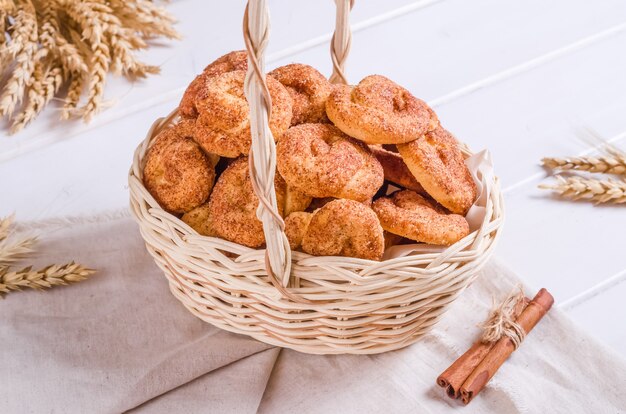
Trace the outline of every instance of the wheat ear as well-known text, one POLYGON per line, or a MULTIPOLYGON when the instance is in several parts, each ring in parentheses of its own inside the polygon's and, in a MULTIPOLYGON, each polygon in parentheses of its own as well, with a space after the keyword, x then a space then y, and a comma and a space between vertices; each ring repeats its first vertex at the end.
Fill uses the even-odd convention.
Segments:
POLYGON ((106 75, 109 69, 110 55, 110 50, 105 41, 104 33, 106 24, 102 21, 101 16, 96 10, 101 4, 86 1, 79 3, 70 3, 65 11, 81 28, 82 36, 90 42, 91 49, 93 53, 90 57, 87 92, 87 102, 81 110, 86 121, 88 121, 100 110, 104 92, 104 87, 106 79, 106 75))
POLYGON ((38 47, 38 40, 37 21, 34 7, 30 1, 26 1, 18 5, 14 23, 11 28, 11 41, 7 49, 9 55, 15 59, 16 65, 9 79, 4 87, 4 91, 0 97, 0 113, 5 116, 11 116, 16 108, 22 101, 27 87, 33 74, 35 57, 38 47))
POLYGON ((10 15, 14 12, 15 8, 15 3, 11 0, 0 0, 0 74, 4 71, 4 67, 9 63, 7 63, 10 59, 6 56, 8 55, 7 40, 5 34, 7 30, 7 23, 10 15))
POLYGON ((62 34, 59 27, 58 16, 61 6, 58 0, 47 0, 44 2, 40 3, 41 13, 41 20, 40 41, 42 45, 42 50, 44 50, 46 55, 50 54, 59 60, 63 69, 66 79, 72 75, 86 72, 88 68, 76 46, 70 43, 62 34))
POLYGON ((45 106, 54 96, 63 84, 62 69, 58 67, 48 70, 39 80, 37 76, 32 86, 29 91, 28 100, 23 111, 18 114, 11 126, 11 133, 15 133, 24 128, 29 123, 36 118, 38 114, 42 111, 45 106))
POLYGON ((626 164, 626 153, 617 147, 607 142, 603 147, 604 151, 609 155, 617 159, 619 163, 624 164, 626 164))
POLYGON ((569 170, 578 170, 592 173, 621 174, 626 174, 626 157, 618 157, 610 154, 606 155, 583 157, 553 158, 542 158, 543 165, 551 169, 555 169, 564 171, 569 170))
POLYGON ((11 271, 6 267, 0 269, 0 292, 6 293, 24 288, 41 289, 62 285, 79 282, 85 279, 95 272, 94 270, 73 262, 63 265, 51 265, 39 270, 32 270, 32 266, 16 271, 11 271))
POLYGON ((67 94, 64 100, 64 105, 61 114, 61 119, 64 120, 71 118, 75 113, 77 107, 80 100, 81 95, 84 88, 86 78, 84 74, 76 74, 71 80, 69 85, 67 94))
POLYGON ((37 237, 25 237, 15 241, 11 241, 10 243, 6 240, 0 243, 0 265, 5 266, 21 259, 25 257, 34 251, 33 248, 37 241, 37 237))
POLYGON ((37 241, 36 237, 27 237, 14 241, 9 242, 13 227, 14 215, 0 218, 0 293, 6 293, 24 288, 40 289, 82 281, 95 272, 95 271, 73 262, 61 265, 51 265, 39 270, 33 270, 32 266, 16 271, 10 270, 10 265, 33 251, 32 247, 37 241))
POLYGON ((9 14, 13 11, 15 6, 13 0, 0 0, 0 49, 6 44, 6 38, 4 34, 6 31, 7 26, 6 25, 8 18, 9 14))
POLYGON ((32 248, 37 241, 37 237, 23 237, 17 240, 13 240, 9 241, 8 239, 12 232, 15 215, 13 214, 6 217, 0 218, 0 267, 4 267, 26 256, 34 250, 32 248))
POLYGON ((173 39, 181 39, 180 34, 174 30, 172 25, 176 20, 162 7, 157 6, 153 2, 146 0, 138 0, 131 2, 124 0, 110 0, 109 3, 115 14, 120 19, 124 26, 132 29, 147 37, 163 36, 173 39))
POLYGON ((101 4, 93 7, 93 12, 98 14, 99 18, 104 24, 104 34, 108 41, 111 51, 111 68, 114 74, 120 75, 124 74, 132 78, 139 77, 144 77, 148 74, 154 74, 159 72, 159 68, 154 66, 147 65, 137 60, 133 54, 133 50, 147 48, 147 43, 131 29, 124 27, 121 21, 109 6, 101 4))
POLYGON ((108 46, 104 43, 99 42, 93 46, 94 50, 91 60, 91 67, 89 73, 89 82, 87 88, 87 101, 81 111, 85 120, 89 121, 100 111, 104 93, 104 88, 106 80, 106 76, 109 66, 110 55, 108 46))
POLYGON ((13 222, 14 222, 15 214, 11 214, 11 215, 5 217, 1 217, 0 220, 0 242, 4 240, 9 236, 13 222))
POLYGON ((576 200, 586 200, 598 203, 626 203, 626 181, 609 179, 602 180, 575 176, 568 177, 556 176, 558 182, 555 184, 541 184, 538 188, 555 190, 560 196, 576 200))
POLYGON ((33 251, 32 248, 37 241, 37 237, 24 237, 16 241, 9 242, 7 239, 11 233, 12 228, 14 221, 15 215, 13 214, 6 217, 0 218, 0 266, 4 267, 5 266, 24 257, 33 251))

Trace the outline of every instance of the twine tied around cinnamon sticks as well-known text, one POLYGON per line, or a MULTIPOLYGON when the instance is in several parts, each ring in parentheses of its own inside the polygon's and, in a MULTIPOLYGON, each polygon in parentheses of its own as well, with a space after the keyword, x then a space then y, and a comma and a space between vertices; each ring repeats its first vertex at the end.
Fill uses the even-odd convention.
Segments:
POLYGON ((516 310, 516 305, 524 300, 525 296, 521 286, 516 287, 504 301, 498 305, 494 299, 494 303, 488 319, 483 323, 482 327, 484 330, 482 337, 482 341, 486 343, 494 343, 504 336, 508 337, 512 342, 516 350, 520 346, 526 335, 526 333, 520 325, 515 320, 519 314, 516 310))
POLYGON ((484 387, 504 362, 520 345, 526 336, 550 309, 554 302, 554 298, 547 290, 542 288, 535 296, 532 301, 525 297, 519 286, 500 305, 494 306, 487 321, 483 325, 484 330, 482 338, 474 343, 470 349, 461 356, 437 378, 437 384, 445 389, 448 396, 454 399, 461 397, 463 403, 468 404, 484 387))

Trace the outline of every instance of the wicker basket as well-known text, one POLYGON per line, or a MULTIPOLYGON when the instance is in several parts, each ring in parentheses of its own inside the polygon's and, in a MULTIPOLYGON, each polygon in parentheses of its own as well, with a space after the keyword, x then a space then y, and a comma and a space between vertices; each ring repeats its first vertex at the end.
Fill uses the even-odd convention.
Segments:
MULTIPOLYGON (((268 19, 264 0, 251 0, 244 19, 244 36, 250 60, 246 91, 251 111, 252 149, 251 177, 260 202, 258 214, 263 224, 267 248, 257 250, 217 238, 201 236, 178 218, 164 211, 145 188, 142 181, 144 157, 153 139, 161 129, 176 121, 176 112, 155 122, 144 141, 137 148, 129 175, 131 208, 149 251, 168 279, 171 291, 194 315, 222 329, 250 336, 267 343, 308 353, 325 354, 373 354, 401 348, 414 342, 440 319, 447 307, 473 280, 492 252, 503 217, 502 199, 497 179, 491 179, 485 217, 479 229, 443 251, 411 255, 378 262, 347 257, 316 257, 289 249, 274 197, 275 145, 267 124, 267 104, 265 100, 263 54, 268 32, 268 19)), ((337 26, 331 48, 334 67, 333 82, 346 82, 342 67, 350 45, 348 18, 351 1, 337 0, 337 26)))

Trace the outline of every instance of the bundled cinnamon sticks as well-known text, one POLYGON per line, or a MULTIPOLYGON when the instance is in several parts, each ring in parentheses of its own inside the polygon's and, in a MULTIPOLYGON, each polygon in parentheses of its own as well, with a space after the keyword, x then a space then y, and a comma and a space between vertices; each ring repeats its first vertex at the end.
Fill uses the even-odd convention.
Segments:
POLYGON ((437 378, 437 384, 445 389, 448 396, 452 398, 461 398, 464 404, 468 404, 484 387, 504 362, 520 344, 526 334, 530 332, 548 311, 554 302, 552 295, 545 289, 541 289, 531 301, 522 294, 512 295, 501 305, 493 311, 487 324, 483 338, 472 345, 470 349, 457 360, 437 378))

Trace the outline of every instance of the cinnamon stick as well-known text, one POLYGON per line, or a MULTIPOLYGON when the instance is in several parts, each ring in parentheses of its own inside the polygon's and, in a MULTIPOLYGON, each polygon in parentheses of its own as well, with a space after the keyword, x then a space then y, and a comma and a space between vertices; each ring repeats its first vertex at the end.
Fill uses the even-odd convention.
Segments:
MULTIPOLYGON (((437 384, 445 389, 448 396, 454 399, 458 398, 460 394, 460 388, 468 377, 495 345, 495 342, 485 342, 478 340, 473 344, 471 348, 467 351, 447 368, 437 379, 437 384)), ((518 301, 515 306, 512 313, 512 318, 517 319, 527 305, 530 299, 524 298, 518 301)))
MULTIPOLYGON (((460 388, 461 397, 464 404, 468 404, 484 387, 515 349, 515 347, 511 339, 505 336, 500 339, 496 343, 474 370, 471 373, 460 388)), ((529 333, 548 311, 554 303, 554 298, 547 290, 542 288, 519 316, 516 321, 526 333, 529 333)))

